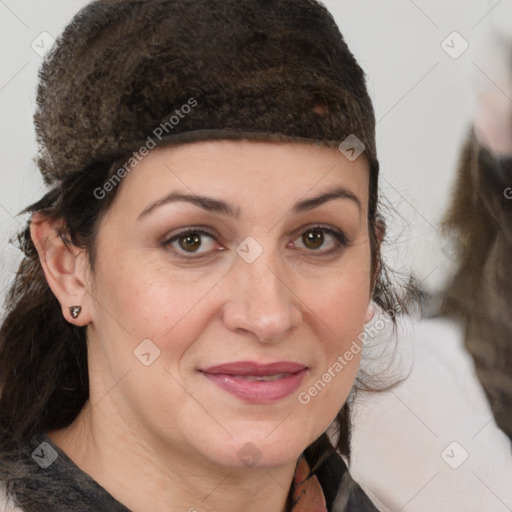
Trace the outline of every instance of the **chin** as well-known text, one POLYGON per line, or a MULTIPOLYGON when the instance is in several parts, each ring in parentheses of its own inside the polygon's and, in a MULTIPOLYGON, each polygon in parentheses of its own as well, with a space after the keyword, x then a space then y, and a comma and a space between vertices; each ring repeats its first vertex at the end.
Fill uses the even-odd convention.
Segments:
POLYGON ((210 442, 207 457, 224 466, 243 468, 269 468, 282 466, 295 462, 307 446, 316 439, 308 439, 291 435, 292 431, 301 432, 297 427, 293 429, 285 428, 280 433, 268 434, 276 427, 275 423, 271 429, 265 429, 265 432, 250 433, 250 429, 246 429, 244 435, 232 436, 215 446, 210 442))

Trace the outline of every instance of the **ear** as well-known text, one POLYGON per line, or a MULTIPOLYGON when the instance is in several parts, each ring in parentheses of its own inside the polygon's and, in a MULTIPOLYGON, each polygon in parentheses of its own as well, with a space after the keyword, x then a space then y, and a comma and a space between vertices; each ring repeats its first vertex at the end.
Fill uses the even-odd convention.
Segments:
POLYGON ((78 326, 84 326, 91 323, 91 295, 87 292, 90 274, 85 250, 76 248, 69 241, 65 242, 65 236, 66 230, 62 221, 49 218, 37 211, 31 218, 30 229, 31 236, 39 255, 40 262, 49 286, 61 305, 64 318, 69 322, 78 326), (69 308, 78 305, 82 306, 82 312, 76 320, 72 318, 69 308))
POLYGON ((372 300, 368 305, 365 317, 365 324, 369 323, 373 318, 375 314, 376 310, 375 311, 375 306, 372 300))

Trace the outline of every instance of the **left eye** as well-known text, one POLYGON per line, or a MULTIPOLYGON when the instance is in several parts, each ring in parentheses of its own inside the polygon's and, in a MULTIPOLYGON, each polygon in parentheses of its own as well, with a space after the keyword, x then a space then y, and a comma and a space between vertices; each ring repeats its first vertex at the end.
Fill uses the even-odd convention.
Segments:
POLYGON ((332 229, 320 226, 315 226, 317 227, 310 228, 303 232, 301 234, 296 240, 300 240, 303 246, 307 249, 318 252, 322 254, 330 254, 336 252, 347 245, 348 245, 348 241, 344 233, 332 230, 332 229), (325 243, 325 241, 331 239, 331 247, 325 250, 318 251, 325 243))

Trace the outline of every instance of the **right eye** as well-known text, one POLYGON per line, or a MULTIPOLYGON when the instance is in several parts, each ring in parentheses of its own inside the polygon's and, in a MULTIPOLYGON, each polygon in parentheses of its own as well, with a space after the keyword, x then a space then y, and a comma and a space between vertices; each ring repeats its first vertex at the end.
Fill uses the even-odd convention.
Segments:
POLYGON ((177 256, 184 259, 196 259, 209 252, 213 249, 214 244, 211 241, 215 240, 214 236, 210 233, 202 229, 188 228, 187 229, 175 235, 163 242, 162 246, 168 249, 177 256), (187 256, 184 254, 199 254, 200 256, 187 256), (211 240, 205 243, 205 237, 211 240))

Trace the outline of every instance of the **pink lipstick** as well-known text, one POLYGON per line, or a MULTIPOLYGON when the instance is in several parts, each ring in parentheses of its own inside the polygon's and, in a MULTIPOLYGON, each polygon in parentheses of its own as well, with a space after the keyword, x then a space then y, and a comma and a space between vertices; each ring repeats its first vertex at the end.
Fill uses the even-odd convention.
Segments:
POLYGON ((267 364, 260 364, 248 361, 241 361, 214 366, 200 370, 206 377, 222 389, 244 400, 255 403, 265 403, 282 399, 297 390, 306 373, 308 368, 301 364, 286 361, 267 364))

